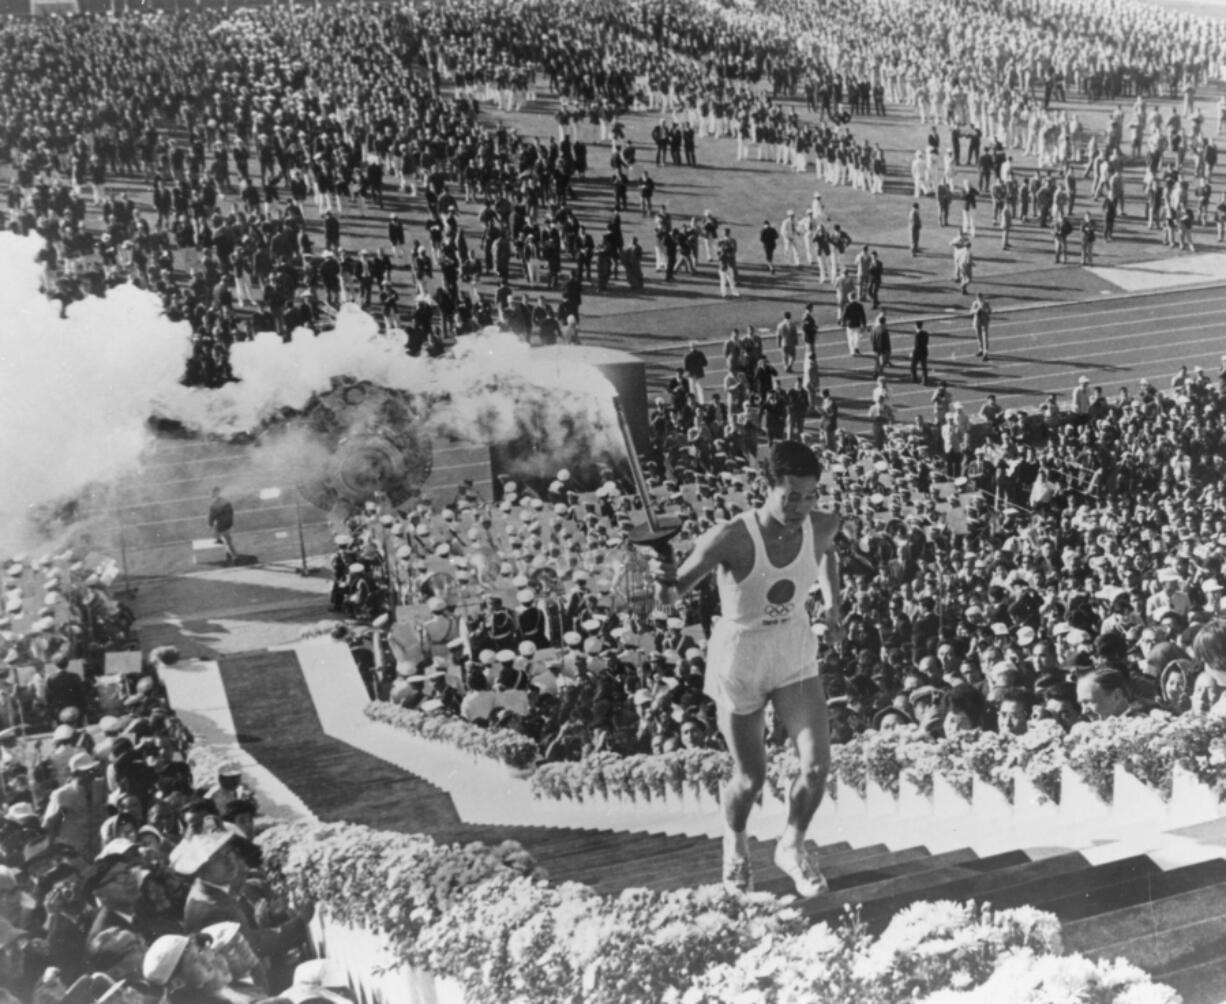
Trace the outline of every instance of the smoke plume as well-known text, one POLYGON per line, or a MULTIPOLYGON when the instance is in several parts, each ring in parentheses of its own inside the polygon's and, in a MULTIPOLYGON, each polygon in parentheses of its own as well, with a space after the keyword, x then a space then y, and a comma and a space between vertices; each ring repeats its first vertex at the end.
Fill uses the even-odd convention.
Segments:
MULTIPOLYGON (((3 422, 7 476, 0 491, 0 540, 13 542, 31 506, 72 495, 91 482, 106 482, 135 466, 149 441, 148 418, 172 419, 199 435, 229 438, 292 423, 314 398, 347 381, 367 381, 411 396, 420 435, 487 444, 520 440, 561 465, 576 455, 622 454, 612 402, 614 390, 581 348, 539 353, 511 334, 492 329, 460 339, 451 357, 436 359, 407 357, 402 339, 383 336, 372 318, 353 305, 343 306, 334 329, 316 336, 303 328, 286 344, 271 333, 232 347, 231 366, 239 382, 216 390, 184 387, 179 381, 191 346, 189 325, 166 320, 156 295, 127 285, 69 306, 67 320, 59 319, 59 306, 40 294, 39 240, 0 233, 0 310, 0 418, 3 422)), ((294 436, 296 463, 313 454, 294 436)))
POLYGON ((26 539, 25 521, 32 506, 74 493, 93 480, 107 479, 134 465, 149 439, 145 426, 154 393, 180 378, 190 346, 190 326, 169 322, 161 313, 157 298, 130 286, 112 290, 106 298, 88 298, 69 307, 67 319, 59 319, 60 306, 40 295, 41 266, 35 262, 41 241, 0 232, 0 433, 5 476, 0 481, 0 540, 16 546, 26 539))

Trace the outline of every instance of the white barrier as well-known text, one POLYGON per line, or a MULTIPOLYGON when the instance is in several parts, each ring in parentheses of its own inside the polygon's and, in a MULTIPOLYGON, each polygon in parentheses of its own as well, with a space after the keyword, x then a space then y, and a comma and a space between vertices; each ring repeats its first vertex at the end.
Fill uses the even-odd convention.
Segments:
POLYGON ((359 1004, 464 1004, 465 998, 462 986, 452 979, 437 977, 430 973, 399 962, 383 937, 368 930, 344 924, 329 916, 326 905, 320 904, 310 925, 312 939, 320 956, 328 959, 330 965, 341 968, 359 1004))
MULTIPOLYGON (((159 675, 166 687, 171 706, 199 743, 209 747, 240 768, 245 782, 257 793, 261 816, 282 821, 316 818, 299 796, 292 792, 282 781, 239 745, 226 691, 217 662, 190 659, 159 668, 159 675)), ((215 780, 200 778, 197 783, 215 780)))
MULTIPOLYGON (((1188 773, 1177 770, 1172 799, 1168 802, 1116 765, 1113 802, 1107 804, 1071 769, 1063 768, 1059 801, 1046 800, 1022 773, 1015 777, 1012 803, 999 789, 975 779, 969 799, 962 796, 940 774, 933 776, 931 793, 922 794, 905 774, 896 796, 869 780, 864 797, 842 785, 824 802, 815 824, 821 842, 846 841, 854 847, 882 843, 893 849, 925 844, 933 853, 967 847, 982 855, 1031 846, 1085 847, 1115 838, 1122 828, 1142 825, 1156 833, 1225 816, 1214 792, 1188 773)), ((365 717, 367 698, 344 644, 320 637, 294 646, 326 734, 423 778, 450 794, 462 821, 476 824, 537 826, 716 837, 723 833, 723 816, 718 800, 695 786, 653 797, 592 794, 581 799, 534 798, 527 773, 365 717)), ((776 837, 786 821, 785 803, 767 792, 750 819, 750 835, 763 840, 776 837)))

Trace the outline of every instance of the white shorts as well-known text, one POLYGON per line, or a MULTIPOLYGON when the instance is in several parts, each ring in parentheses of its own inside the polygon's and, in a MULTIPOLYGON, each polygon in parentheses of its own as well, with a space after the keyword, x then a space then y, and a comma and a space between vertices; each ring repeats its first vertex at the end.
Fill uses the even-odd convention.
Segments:
POLYGON ((772 693, 792 684, 818 676, 818 643, 805 618, 795 618, 787 623, 765 627, 743 627, 722 619, 715 624, 710 638, 703 690, 720 708, 739 715, 752 714, 765 708, 772 693))

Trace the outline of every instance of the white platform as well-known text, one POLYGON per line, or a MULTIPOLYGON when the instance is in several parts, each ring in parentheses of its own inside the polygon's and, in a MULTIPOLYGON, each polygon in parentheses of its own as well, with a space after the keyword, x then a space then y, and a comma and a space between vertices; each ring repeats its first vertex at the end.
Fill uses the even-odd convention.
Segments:
POLYGON ((1090 267, 1085 270, 1129 292, 1157 291, 1226 280, 1226 252, 1203 253, 1171 252, 1171 257, 1139 264, 1113 267, 1090 267))

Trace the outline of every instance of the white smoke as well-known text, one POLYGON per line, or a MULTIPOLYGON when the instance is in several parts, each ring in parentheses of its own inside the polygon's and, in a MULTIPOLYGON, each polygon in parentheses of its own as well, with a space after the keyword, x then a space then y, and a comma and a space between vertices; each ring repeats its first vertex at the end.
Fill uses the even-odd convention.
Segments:
POLYGON ((146 421, 152 416, 173 419, 199 434, 228 437, 261 429, 289 411, 300 411, 314 394, 329 391, 337 378, 364 380, 419 396, 427 434, 489 444, 528 436, 536 449, 564 458, 576 451, 623 453, 612 403, 615 389, 587 357, 600 350, 563 349, 540 353, 513 335, 492 329, 460 339, 451 358, 408 358, 402 338, 384 337, 371 317, 353 306, 342 308, 335 328, 318 336, 300 329, 288 345, 271 333, 232 347, 231 365, 240 382, 217 390, 184 387, 179 383, 191 346, 190 326, 165 319, 157 295, 126 285, 69 305, 67 321, 59 319, 59 305, 40 294, 39 240, 0 232, 0 418, 6 475, 0 488, 0 541, 15 542, 26 535, 18 531, 32 506, 78 493, 87 484, 110 480, 136 465, 150 437, 146 421))
POLYGON ((617 449, 617 427, 612 402, 615 390, 601 372, 583 357, 589 350, 539 352, 514 335, 492 328, 459 339, 451 356, 440 358, 408 357, 402 337, 383 336, 373 318, 352 304, 340 309, 334 329, 317 335, 300 328, 288 344, 270 332, 231 347, 231 367, 239 382, 214 390, 170 386, 157 398, 156 411, 198 432, 225 437, 258 429, 286 411, 302 411, 314 394, 329 391, 334 378, 342 376, 407 392, 429 403, 422 411, 430 433, 478 443, 495 443, 528 434, 545 450, 560 448, 564 419, 583 428, 598 448, 617 449))
POLYGON ((158 298, 133 287, 118 287, 103 298, 89 298, 69 306, 67 319, 60 320, 60 305, 40 294, 41 266, 34 261, 42 241, 0 232, 0 428, 0 451, 5 475, 0 480, 0 541, 15 544, 25 539, 24 525, 32 506, 73 493, 92 481, 109 478, 135 464, 149 437, 146 426, 155 392, 180 378, 190 349, 190 326, 169 322, 161 313, 158 298))

